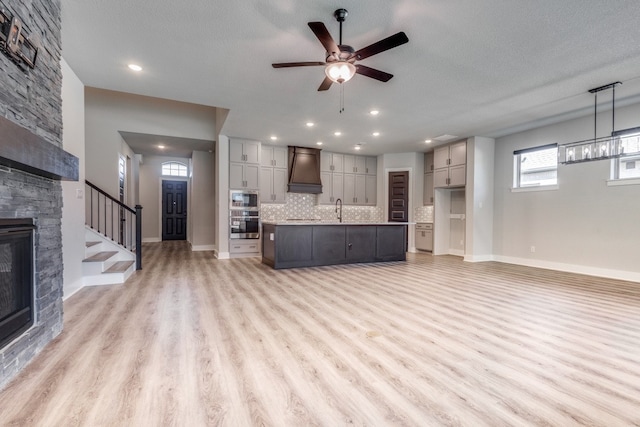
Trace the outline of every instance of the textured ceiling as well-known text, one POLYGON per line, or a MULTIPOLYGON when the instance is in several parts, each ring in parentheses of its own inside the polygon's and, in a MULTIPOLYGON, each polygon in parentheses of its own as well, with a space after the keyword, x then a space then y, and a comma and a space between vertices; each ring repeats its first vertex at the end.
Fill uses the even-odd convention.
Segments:
POLYGON ((270 135, 278 135, 277 143, 310 146, 320 140, 328 150, 349 152, 355 144, 363 144, 363 154, 426 150, 423 140, 444 134, 495 137, 559 120, 593 113, 593 97, 587 90, 616 81, 624 82, 616 91, 618 105, 640 101, 640 2, 636 0, 538 0, 534 1, 504 0, 366 0, 318 1, 270 0, 221 1, 115 0, 106 1, 62 0, 63 56, 85 85, 230 109, 222 134, 270 142, 270 135), (402 30, 407 34, 409 43, 363 60, 362 64, 395 74, 387 84, 358 75, 344 85, 344 113, 340 113, 340 87, 335 84, 327 92, 316 92, 324 76, 322 67, 272 69, 271 62, 324 61, 324 50, 306 24, 310 21, 323 21, 337 41, 339 28, 332 11, 342 6, 350 12, 343 26, 343 42, 357 49, 402 30), (137 75, 126 69, 129 62, 139 63, 145 69, 137 75), (377 118, 367 114, 372 107, 381 111, 377 118), (316 124, 312 129, 305 126, 307 120, 316 124), (332 136, 335 130, 343 131, 340 137, 332 136))

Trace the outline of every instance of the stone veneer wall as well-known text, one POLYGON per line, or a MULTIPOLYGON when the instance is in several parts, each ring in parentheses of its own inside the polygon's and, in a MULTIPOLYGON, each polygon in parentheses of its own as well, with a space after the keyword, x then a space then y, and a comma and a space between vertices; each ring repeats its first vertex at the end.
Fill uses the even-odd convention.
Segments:
MULTIPOLYGON (((29 174, 13 168, 0 167, 0 218, 34 218, 37 229, 35 236, 35 326, 0 351, 0 388, 5 385, 62 330, 62 298, 63 282, 61 220, 62 192, 59 182, 29 174)), ((23 23, 23 31, 40 45, 35 69, 22 70, 5 55, 0 53, 0 114, 43 138, 58 147, 62 148, 62 133, 61 94, 62 77, 60 61, 61 55, 61 25, 60 4, 59 0, 3 0, 2 4, 9 14, 18 16, 23 23)))

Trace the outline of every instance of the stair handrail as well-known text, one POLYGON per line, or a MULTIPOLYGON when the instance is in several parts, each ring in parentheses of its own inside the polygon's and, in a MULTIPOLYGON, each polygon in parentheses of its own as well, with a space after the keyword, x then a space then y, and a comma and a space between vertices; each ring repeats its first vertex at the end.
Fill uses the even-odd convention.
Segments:
MULTIPOLYGON (((94 184, 85 179, 85 183, 92 191, 95 190, 98 194, 97 206, 96 209, 98 218, 97 223, 97 229, 94 225, 94 221, 93 192, 89 196, 90 201, 89 210, 89 215, 90 221, 86 221, 85 215, 85 222, 90 227, 116 243, 135 253, 136 259, 136 270, 142 269, 142 211, 142 205, 136 205, 134 209, 121 202, 94 184), (129 226, 130 231, 135 227, 135 240, 131 239, 131 244, 127 244, 127 239, 120 239, 123 241, 116 241, 114 238, 114 215, 113 210, 109 211, 112 217, 111 224, 111 232, 107 233, 108 227, 106 201, 104 203, 104 230, 101 230, 100 205, 100 194, 107 200, 109 200, 117 206, 115 209, 121 208, 130 214, 131 218, 129 226)), ((120 217, 118 212, 119 222, 127 222, 127 216, 120 217)), ((120 229, 121 233, 125 231, 120 229)))

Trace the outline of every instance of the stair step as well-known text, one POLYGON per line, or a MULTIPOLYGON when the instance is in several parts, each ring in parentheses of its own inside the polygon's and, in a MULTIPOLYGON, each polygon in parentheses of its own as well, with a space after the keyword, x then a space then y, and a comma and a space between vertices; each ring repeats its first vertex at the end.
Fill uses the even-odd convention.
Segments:
POLYGON ((129 268, 130 266, 134 264, 134 261, 118 261, 105 271, 102 273, 121 273, 126 272, 129 268))
POLYGON ((99 252, 83 260, 83 262, 103 262, 107 260, 118 253, 117 251, 106 251, 102 252, 99 252))
POLYGON ((96 241, 87 241, 86 244, 86 248, 89 248, 96 245, 100 244, 102 242, 96 241))

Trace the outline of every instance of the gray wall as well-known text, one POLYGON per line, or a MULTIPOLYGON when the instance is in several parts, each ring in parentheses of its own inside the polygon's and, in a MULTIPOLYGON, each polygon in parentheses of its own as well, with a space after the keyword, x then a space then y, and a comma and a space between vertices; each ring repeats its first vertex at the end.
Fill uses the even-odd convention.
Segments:
MULTIPOLYGON (((593 116, 588 116, 503 137, 496 140, 495 153, 494 255, 497 260, 592 274, 640 280, 640 265, 638 261, 638 243, 640 236, 637 217, 640 210, 640 187, 636 185, 609 187, 606 182, 609 177, 610 161, 605 160, 571 165, 560 165, 558 171, 559 189, 554 191, 522 192, 512 192, 513 164, 513 150, 552 143, 567 143, 593 137, 593 116), (536 247, 535 253, 530 252, 531 245, 536 247)), ((640 103, 632 106, 616 109, 616 130, 640 126, 640 103)), ((611 131, 610 112, 605 112, 598 118, 602 136, 611 131)))

